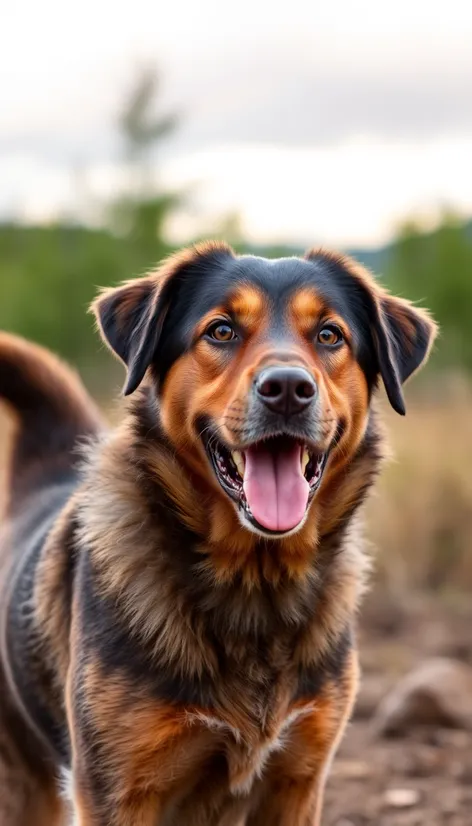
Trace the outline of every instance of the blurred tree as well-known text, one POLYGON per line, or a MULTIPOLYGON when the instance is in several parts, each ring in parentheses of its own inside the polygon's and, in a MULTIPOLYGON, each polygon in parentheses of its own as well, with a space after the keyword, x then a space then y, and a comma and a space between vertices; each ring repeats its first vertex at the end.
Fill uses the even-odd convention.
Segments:
POLYGON ((176 114, 161 114, 155 111, 160 89, 160 77, 154 69, 149 67, 143 69, 134 84, 117 119, 124 150, 124 161, 128 175, 127 192, 113 204, 110 213, 112 228, 129 236, 130 248, 139 250, 138 258, 146 262, 146 267, 151 266, 160 256, 168 251, 164 238, 166 219, 176 206, 182 202, 182 193, 161 192, 157 180, 157 160, 160 144, 177 128, 178 120, 176 114))
POLYGON ((472 272, 472 242, 471 227, 453 213, 445 212, 436 231, 429 233, 423 232, 412 222, 404 225, 391 249, 390 260, 386 275, 393 291, 417 301, 430 309, 441 326, 441 336, 436 348, 432 364, 438 366, 463 366, 472 369, 472 272))
POLYGON ((151 170, 150 166, 151 154, 157 143, 174 131, 177 125, 177 118, 175 114, 160 115, 154 114, 156 99, 159 93, 160 79, 153 68, 144 68, 134 85, 121 113, 118 122, 124 143, 126 159, 134 173, 138 191, 134 193, 138 200, 143 199, 149 194, 149 183, 151 179, 151 170))
POLYGON ((70 219, 45 227, 27 227, 10 223, 0 226, 0 328, 8 329, 50 347, 79 366, 93 383, 95 375, 99 375, 97 387, 106 392, 102 377, 117 376, 109 367, 110 361, 93 330, 93 324, 86 311, 99 286, 108 286, 145 271, 172 249, 165 239, 165 221, 182 196, 158 190, 152 171, 160 142, 170 135, 177 123, 175 115, 154 115, 160 86, 157 75, 146 70, 138 78, 117 120, 123 142, 125 161, 130 177, 128 192, 111 205, 107 215, 107 226, 101 229, 90 229, 79 225, 70 219))

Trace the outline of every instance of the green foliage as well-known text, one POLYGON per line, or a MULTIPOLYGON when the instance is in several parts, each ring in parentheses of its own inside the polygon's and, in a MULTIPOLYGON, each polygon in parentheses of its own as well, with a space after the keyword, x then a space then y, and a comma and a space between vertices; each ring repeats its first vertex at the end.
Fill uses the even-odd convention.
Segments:
POLYGON ((416 301, 429 308, 440 325, 441 333, 432 364, 438 366, 472 368, 472 226, 447 213, 437 229, 431 233, 424 233, 411 223, 403 227, 396 242, 391 248, 386 273, 387 281, 392 291, 416 301))
POLYGON ((98 367, 111 364, 100 345, 98 337, 94 332, 92 319, 87 313, 88 306, 100 287, 115 284, 127 278, 141 273, 169 252, 169 248, 157 237, 140 247, 131 237, 118 238, 109 232, 70 226, 57 226, 34 228, 5 225, 0 227, 0 328, 10 330, 47 346, 68 359, 91 377, 98 367))

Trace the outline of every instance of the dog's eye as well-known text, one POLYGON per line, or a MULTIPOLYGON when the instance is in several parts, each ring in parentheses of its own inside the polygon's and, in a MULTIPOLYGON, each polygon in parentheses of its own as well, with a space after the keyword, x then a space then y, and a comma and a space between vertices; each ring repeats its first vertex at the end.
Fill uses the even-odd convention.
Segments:
POLYGON ((343 336, 341 330, 337 326, 333 325, 326 325, 318 331, 317 340, 320 344, 330 347, 340 344, 343 340, 343 336))
POLYGON ((233 340, 237 337, 233 328, 229 322, 220 322, 214 323, 208 328, 206 335, 213 340, 224 343, 233 340))

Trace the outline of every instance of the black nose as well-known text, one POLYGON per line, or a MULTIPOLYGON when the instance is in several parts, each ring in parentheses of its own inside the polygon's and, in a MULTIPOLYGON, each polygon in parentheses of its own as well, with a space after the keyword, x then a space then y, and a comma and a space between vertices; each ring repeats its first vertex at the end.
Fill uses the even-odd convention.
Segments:
POLYGON ((312 403, 316 396, 317 386, 311 375, 304 368, 285 366, 268 367, 260 373, 256 380, 256 392, 260 399, 271 411, 288 416, 303 411, 312 403))

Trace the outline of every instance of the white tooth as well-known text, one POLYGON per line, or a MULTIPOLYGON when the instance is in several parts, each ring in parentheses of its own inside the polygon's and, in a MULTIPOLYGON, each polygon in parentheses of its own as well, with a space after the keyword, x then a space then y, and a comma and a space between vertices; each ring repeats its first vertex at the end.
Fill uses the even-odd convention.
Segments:
POLYGON ((245 465, 244 456, 241 451, 232 451, 232 458, 235 465, 242 479, 244 476, 245 465))
POLYGON ((310 456, 308 450, 305 448, 302 454, 301 463, 301 467, 303 475, 304 474, 306 470, 306 468, 310 460, 310 456))

